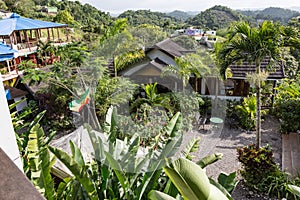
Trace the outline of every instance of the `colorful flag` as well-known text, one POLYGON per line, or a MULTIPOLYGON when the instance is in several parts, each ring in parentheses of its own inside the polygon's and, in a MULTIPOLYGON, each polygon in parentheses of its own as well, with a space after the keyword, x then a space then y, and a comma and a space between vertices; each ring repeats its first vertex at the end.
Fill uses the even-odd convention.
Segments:
POLYGON ((82 95, 80 99, 73 100, 73 101, 69 103, 69 107, 71 111, 80 112, 83 108, 85 104, 86 106, 89 102, 90 98, 89 90, 90 89, 86 90, 84 94, 82 95))

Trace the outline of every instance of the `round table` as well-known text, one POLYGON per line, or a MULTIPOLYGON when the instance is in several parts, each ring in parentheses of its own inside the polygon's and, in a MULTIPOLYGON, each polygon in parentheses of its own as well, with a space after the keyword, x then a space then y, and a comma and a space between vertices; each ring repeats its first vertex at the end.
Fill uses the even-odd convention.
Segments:
POLYGON ((211 117, 210 120, 210 122, 217 124, 219 124, 223 123, 223 119, 222 119, 218 117, 211 117))

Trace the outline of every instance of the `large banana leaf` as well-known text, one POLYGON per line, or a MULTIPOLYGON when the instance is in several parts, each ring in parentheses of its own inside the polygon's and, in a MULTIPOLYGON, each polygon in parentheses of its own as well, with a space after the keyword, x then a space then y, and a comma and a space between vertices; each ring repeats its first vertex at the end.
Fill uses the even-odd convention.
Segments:
POLYGON ((43 144, 44 134, 43 130, 38 123, 37 125, 33 126, 28 136, 27 158, 29 162, 28 168, 30 171, 30 178, 32 182, 35 186, 46 198, 51 200, 55 198, 55 193, 53 180, 50 173, 52 165, 50 161, 50 156, 48 151, 43 144))
POLYGON ((127 198, 127 200, 129 196, 126 196, 129 194, 127 194, 129 187, 128 179, 127 179, 126 175, 122 170, 121 165, 112 157, 110 153, 105 152, 106 157, 109 163, 116 175, 124 191, 125 195, 127 198))
POLYGON ((116 117, 117 119, 116 108, 114 107, 110 107, 107 112, 106 117, 106 119, 104 128, 104 132, 109 134, 109 141, 113 143, 116 142, 116 130, 117 124, 116 117))
POLYGON ((57 148, 49 146, 49 150, 67 167, 82 185, 85 189, 88 194, 90 199, 95 200, 97 199, 97 196, 96 189, 93 184, 89 179, 87 171, 85 170, 85 166, 82 166, 82 162, 80 157, 81 157, 79 152, 77 151, 80 151, 70 140, 70 144, 73 149, 74 147, 74 155, 72 156, 69 155, 65 152, 57 148))
POLYGON ((179 134, 179 131, 182 125, 182 117, 180 112, 177 112, 172 118, 166 127, 165 132, 166 130, 166 134, 170 136, 171 138, 174 137, 179 134))
POLYGON ((194 138, 189 141, 187 145, 186 144, 184 148, 181 152, 182 156, 190 160, 192 160, 193 157, 195 157, 191 155, 191 153, 197 151, 199 147, 199 144, 198 144, 200 140, 200 137, 196 138, 194 138))
MULTIPOLYGON (((32 128, 38 124, 43 117, 46 111, 47 110, 43 111, 37 115, 34 119, 29 125, 27 129, 27 131, 26 131, 20 135, 18 135, 18 138, 20 138, 20 142, 21 141, 19 145, 20 145, 19 149, 20 147, 24 152, 22 153, 26 154, 26 151, 29 139, 30 130, 32 130, 32 128)), ((50 140, 49 141, 50 143, 50 140)))
POLYGON ((223 157, 223 154, 221 153, 216 153, 206 156, 195 163, 198 165, 202 168, 204 168, 209 165, 219 160, 223 157))
POLYGON ((149 192, 148 197, 151 200, 177 200, 171 196, 169 196, 169 195, 159 191, 153 190, 149 192))
POLYGON ((203 169, 196 164, 189 160, 184 158, 179 158, 178 160, 174 161, 171 165, 164 168, 165 172, 180 192, 184 198, 184 199, 193 200, 228 200, 228 198, 217 188, 211 184, 203 169))
MULTIPOLYGON (((199 143, 200 139, 198 136, 198 138, 194 138, 188 142, 188 143, 181 152, 181 157, 184 157, 190 160, 192 160, 193 156, 192 157, 191 153, 197 151, 199 146, 198 141, 199 143)), ((164 190, 164 193, 171 195, 173 197, 177 196, 179 193, 178 189, 175 186, 171 181, 170 179, 169 179, 164 190)))

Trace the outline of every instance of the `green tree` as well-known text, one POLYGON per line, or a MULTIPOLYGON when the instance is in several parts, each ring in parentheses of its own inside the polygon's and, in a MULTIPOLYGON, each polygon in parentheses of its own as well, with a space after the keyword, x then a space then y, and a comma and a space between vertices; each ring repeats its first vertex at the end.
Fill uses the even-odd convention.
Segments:
POLYGON ((7 10, 8 8, 5 2, 4 1, 0 1, 0 9, 7 10))
POLYGON ((144 52, 142 48, 142 42, 140 39, 134 38, 131 34, 131 33, 126 30, 123 31, 115 34, 111 36, 103 41, 100 40, 95 46, 93 53, 95 56, 104 58, 108 60, 112 59, 114 64, 115 76, 117 76, 117 71, 124 69, 128 64, 132 64, 137 61, 143 58, 144 58, 144 52))
POLYGON ((63 10, 59 12, 58 13, 55 17, 54 20, 56 22, 67 24, 71 26, 73 26, 77 23, 76 22, 73 17, 68 10, 63 10))
POLYGON ((147 24, 143 24, 138 26, 129 28, 129 32, 131 33, 133 37, 138 39, 141 40, 144 47, 145 48, 150 47, 157 43, 158 42, 163 40, 167 38, 167 32, 163 31, 163 30, 161 27, 153 25, 147 24))
POLYGON ((178 44, 186 49, 190 49, 193 50, 197 49, 197 42, 194 38, 187 35, 184 35, 180 36, 172 38, 172 40, 178 44))
POLYGON ((232 25, 230 32, 226 41, 223 42, 221 47, 216 50, 216 56, 221 75, 225 78, 226 71, 229 66, 234 63, 244 61, 255 65, 258 81, 256 81, 256 96, 257 100, 256 127, 256 146, 258 149, 261 145, 261 96, 261 83, 262 79, 261 76, 262 72, 261 68, 261 64, 264 59, 270 58, 269 68, 281 61, 281 50, 283 46, 292 45, 298 45, 299 43, 295 37, 297 35, 292 29, 283 27, 278 24, 275 24, 269 21, 264 21, 260 27, 252 27, 246 22, 238 22, 232 25))
POLYGON ((16 1, 16 2, 14 6, 14 12, 15 12, 21 15, 21 16, 28 17, 32 17, 34 12, 35 12, 35 5, 33 1, 31 0, 20 0, 16 1))

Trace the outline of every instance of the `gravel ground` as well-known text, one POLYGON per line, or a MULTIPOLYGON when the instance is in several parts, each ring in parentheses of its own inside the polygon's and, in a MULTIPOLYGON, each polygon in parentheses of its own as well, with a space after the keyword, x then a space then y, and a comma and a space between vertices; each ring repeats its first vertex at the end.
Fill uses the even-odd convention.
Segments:
MULTIPOLYGON (((201 137, 200 146, 199 151, 194 153, 195 158, 193 159, 196 161, 203 157, 212 153, 218 152, 223 153, 223 158, 219 161, 207 167, 206 168, 207 175, 215 180, 220 172, 230 173, 239 170, 241 166, 237 159, 237 153, 236 148, 253 143, 255 143, 255 131, 249 132, 243 130, 237 129, 231 129, 225 125, 224 127, 215 128, 213 132, 207 131, 207 129, 210 129, 210 125, 206 125, 205 130, 194 131, 184 136, 183 143, 185 143, 189 140, 194 137, 201 137)), ((281 135, 279 132, 279 121, 275 118, 271 116, 266 116, 264 121, 262 123, 262 145, 269 144, 273 150, 276 163, 277 162, 281 167, 281 156, 282 152, 281 135)), ((271 199, 248 190, 244 185, 244 183, 241 179, 240 175, 237 177, 241 180, 238 184, 232 195, 235 200, 252 200, 271 199)))

